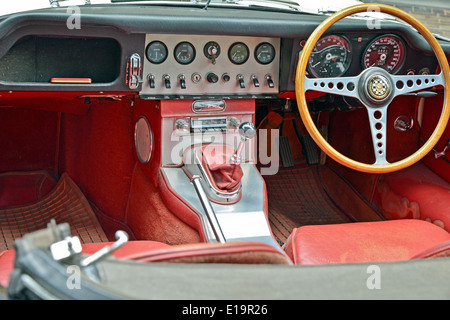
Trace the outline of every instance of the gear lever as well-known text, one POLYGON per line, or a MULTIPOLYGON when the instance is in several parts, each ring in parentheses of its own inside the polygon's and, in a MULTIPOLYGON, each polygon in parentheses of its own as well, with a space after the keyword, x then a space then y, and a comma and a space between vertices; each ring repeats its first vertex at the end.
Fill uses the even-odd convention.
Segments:
POLYGON ((240 155, 246 141, 252 139, 256 136, 256 128, 253 123, 248 122, 244 122, 242 123, 241 123, 238 130, 241 137, 241 140, 236 150, 231 157, 231 163, 236 164, 240 164, 241 158, 240 160, 240 155))

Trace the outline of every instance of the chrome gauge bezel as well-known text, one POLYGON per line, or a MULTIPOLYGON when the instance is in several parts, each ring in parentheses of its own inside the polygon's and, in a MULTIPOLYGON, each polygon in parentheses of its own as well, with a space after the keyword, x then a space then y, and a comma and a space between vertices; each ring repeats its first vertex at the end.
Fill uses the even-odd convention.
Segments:
POLYGON ((406 44, 398 35, 392 34, 384 34, 379 36, 378 36, 371 40, 369 44, 365 48, 361 58, 361 64, 362 70, 369 68, 367 67, 365 62, 366 56, 368 52, 368 51, 374 43, 385 37, 394 38, 396 42, 403 46, 403 55, 401 56, 401 60, 396 66, 393 70, 389 71, 384 68, 381 68, 392 74, 397 74, 403 67, 405 63, 406 59, 406 44))
POLYGON ((228 54, 229 59, 233 64, 240 65, 244 64, 249 59, 250 53, 248 46, 245 43, 241 42, 235 42, 229 47, 228 54), (242 46, 244 50, 245 54, 245 56, 243 60, 236 60, 235 56, 233 54, 233 50, 238 46, 242 46))
POLYGON ((276 54, 276 51, 273 45, 267 42, 262 42, 264 43, 261 43, 255 48, 254 53, 254 57, 257 62, 264 65, 270 64, 275 58, 276 54), (270 58, 268 59, 270 60, 263 60, 260 56, 261 53, 263 53, 259 50, 261 50, 263 46, 268 46, 272 53, 270 58))
POLYGON ((332 75, 328 74, 324 76, 319 76, 317 72, 316 72, 311 64, 312 58, 310 55, 310 61, 308 61, 307 72, 308 70, 309 75, 315 78, 332 77, 339 77, 344 75, 348 70, 352 62, 352 54, 353 52, 351 43, 348 39, 348 38, 342 35, 337 35, 331 34, 333 35, 327 35, 323 37, 317 42, 313 51, 312 55, 316 49, 319 42, 325 41, 332 38, 337 38, 343 43, 347 46, 347 54, 345 58, 344 68, 336 75, 332 75))
POLYGON ((182 41, 176 45, 173 52, 175 60, 180 64, 185 65, 187 65, 191 63, 195 60, 196 56, 196 50, 194 46, 190 42, 186 41, 182 41), (181 48, 181 47, 185 45, 192 51, 192 56, 186 61, 181 60, 179 56, 181 48))
POLYGON ((167 47, 164 42, 157 40, 150 42, 147 46, 145 50, 145 55, 148 61, 149 61, 154 64, 159 64, 163 63, 167 59, 169 52, 167 47), (165 55, 163 59, 161 60, 156 60, 150 56, 149 51, 149 50, 153 50, 150 48, 156 44, 162 46, 162 47, 165 51, 165 55))

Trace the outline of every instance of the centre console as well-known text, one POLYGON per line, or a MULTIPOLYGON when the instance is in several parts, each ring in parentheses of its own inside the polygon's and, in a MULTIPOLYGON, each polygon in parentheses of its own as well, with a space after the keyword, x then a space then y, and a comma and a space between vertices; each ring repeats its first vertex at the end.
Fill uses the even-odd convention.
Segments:
POLYGON ((254 241, 267 243, 282 251, 272 235, 268 220, 267 194, 264 181, 256 166, 256 129, 253 125, 257 98, 278 97, 278 86, 280 51, 280 39, 249 37, 164 35, 163 41, 158 34, 146 34, 145 57, 130 61, 130 74, 134 80, 142 83, 139 97, 153 108, 135 109, 136 117, 143 127, 155 126, 156 136, 152 135, 152 130, 142 130, 142 138, 136 141, 137 151, 142 145, 143 154, 138 157, 145 167, 157 164, 158 180, 162 197, 168 206, 179 218, 199 231, 204 242, 254 241), (148 140, 152 141, 156 148, 145 148, 148 140), (158 155, 157 159, 150 161, 153 150, 158 155), (150 121, 143 120, 146 113, 150 121))
MULTIPOLYGON (((171 202, 175 199, 191 210, 199 221, 203 239, 208 242, 255 241, 267 243, 280 248, 272 236, 267 217, 267 201, 264 181, 256 166, 256 138, 246 138, 246 132, 242 130, 242 125, 254 122, 255 100, 250 99, 211 101, 212 106, 218 104, 225 106, 219 111, 212 107, 199 113, 193 106, 199 101, 193 100, 169 100, 161 101, 161 161, 160 174, 167 190, 171 195, 171 202), (221 171, 218 178, 210 173, 217 168, 221 171), (233 162, 232 157, 238 151, 238 161, 233 162)), ((174 211, 181 212, 179 205, 174 211)))

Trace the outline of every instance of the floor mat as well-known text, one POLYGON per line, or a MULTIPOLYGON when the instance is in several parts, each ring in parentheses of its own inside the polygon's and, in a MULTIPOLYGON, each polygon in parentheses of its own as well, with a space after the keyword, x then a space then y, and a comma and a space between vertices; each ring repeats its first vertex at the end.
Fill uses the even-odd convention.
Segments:
POLYGON ((51 219, 55 219, 56 223, 61 223, 66 222, 70 224, 72 235, 77 235, 80 239, 82 243, 103 242, 108 240, 88 202, 80 190, 67 174, 63 174, 54 189, 42 199, 31 204, 10 207, 0 209, 0 251, 9 249, 13 249, 14 240, 20 238, 27 233, 46 228, 51 219))
POLYGON ((341 223, 352 222, 329 198, 322 187, 316 166, 310 166, 301 164, 293 168, 280 168, 278 174, 263 176, 266 182, 268 195, 269 213, 269 221, 274 235, 280 242, 284 243, 294 228, 304 225, 341 223))

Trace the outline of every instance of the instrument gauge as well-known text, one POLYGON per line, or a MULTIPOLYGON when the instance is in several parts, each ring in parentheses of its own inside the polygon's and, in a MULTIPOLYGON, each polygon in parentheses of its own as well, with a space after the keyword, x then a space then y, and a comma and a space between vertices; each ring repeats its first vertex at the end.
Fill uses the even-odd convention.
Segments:
POLYGON ((204 54, 207 59, 211 59, 216 58, 220 55, 221 50, 220 46, 217 42, 211 41, 204 46, 204 54))
POLYGON ((268 64, 272 62, 274 60, 275 56, 275 50, 273 46, 269 43, 261 43, 256 47, 255 52, 255 59, 261 64, 268 64))
POLYGON ((249 56, 249 50, 247 46, 243 43, 242 42, 238 42, 233 44, 232 44, 228 52, 228 56, 231 62, 239 65, 244 63, 248 60, 249 56))
POLYGON ((351 52, 350 45, 347 39, 343 37, 335 35, 330 35, 322 38, 317 42, 309 58, 308 67, 310 74, 317 78, 332 77, 340 77, 347 71, 350 65, 352 53, 351 52))
POLYGON ((392 35, 384 35, 373 40, 367 47, 363 56, 363 68, 376 67, 380 67, 392 74, 397 73, 402 66, 405 60, 405 44, 399 37, 392 35))
POLYGON ((163 42, 159 41, 153 41, 147 46, 146 51, 146 56, 147 58, 150 62, 155 64, 159 64, 165 61, 167 57, 168 53, 167 47, 166 46, 163 42))
POLYGON ((174 56, 177 62, 184 65, 190 64, 195 58, 196 54, 196 52, 194 47, 191 43, 187 42, 181 42, 175 47, 174 52, 174 56))

